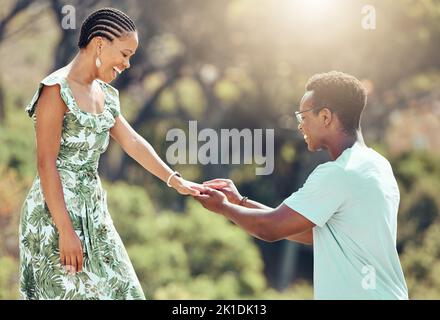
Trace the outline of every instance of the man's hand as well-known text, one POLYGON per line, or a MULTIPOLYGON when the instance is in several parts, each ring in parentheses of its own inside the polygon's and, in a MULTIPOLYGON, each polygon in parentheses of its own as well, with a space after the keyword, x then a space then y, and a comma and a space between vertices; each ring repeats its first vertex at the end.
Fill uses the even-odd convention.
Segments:
POLYGON ((238 205, 243 197, 241 195, 235 185, 233 181, 229 179, 214 179, 209 181, 203 182, 203 186, 218 190, 225 194, 229 202, 233 203, 238 205))
POLYGON ((202 193, 198 196, 193 197, 201 203, 203 207, 211 211, 222 215, 227 206, 228 202, 227 197, 222 192, 206 187, 199 189, 202 193))

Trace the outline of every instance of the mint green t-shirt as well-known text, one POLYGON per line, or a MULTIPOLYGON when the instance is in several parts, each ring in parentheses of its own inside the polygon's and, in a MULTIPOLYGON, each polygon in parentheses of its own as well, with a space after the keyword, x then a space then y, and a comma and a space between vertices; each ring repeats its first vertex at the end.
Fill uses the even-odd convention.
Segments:
POLYGON ((397 216, 400 197, 398 187, 390 163, 374 150, 356 142, 352 147, 345 150, 337 159, 318 166, 308 178, 303 187, 286 199, 283 203, 317 225, 313 228, 314 262, 314 299, 408 299, 408 292, 396 247, 397 216))

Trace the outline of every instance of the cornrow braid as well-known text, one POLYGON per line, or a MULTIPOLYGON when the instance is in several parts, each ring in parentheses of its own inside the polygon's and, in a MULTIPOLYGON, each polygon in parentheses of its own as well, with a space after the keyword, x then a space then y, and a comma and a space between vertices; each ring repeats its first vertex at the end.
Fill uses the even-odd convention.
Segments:
POLYGON ((111 41, 122 36, 126 32, 137 31, 134 23, 126 14, 119 10, 114 8, 103 8, 95 11, 88 16, 83 22, 78 43, 78 48, 85 48, 94 37, 101 36, 111 41))

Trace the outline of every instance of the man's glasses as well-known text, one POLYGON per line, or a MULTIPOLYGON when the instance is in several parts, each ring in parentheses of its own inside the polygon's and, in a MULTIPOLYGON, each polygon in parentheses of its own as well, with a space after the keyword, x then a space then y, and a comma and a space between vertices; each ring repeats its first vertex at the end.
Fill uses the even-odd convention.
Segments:
POLYGON ((320 108, 322 109, 322 107, 314 107, 309 109, 301 111, 296 111, 295 114, 296 118, 298 123, 301 124, 303 123, 303 120, 301 114, 315 109, 320 108))

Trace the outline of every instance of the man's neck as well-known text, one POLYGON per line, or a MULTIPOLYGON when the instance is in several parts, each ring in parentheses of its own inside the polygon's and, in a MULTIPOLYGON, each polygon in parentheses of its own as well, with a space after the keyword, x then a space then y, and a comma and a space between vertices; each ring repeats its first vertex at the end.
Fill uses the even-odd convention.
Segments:
POLYGON ((332 160, 336 160, 347 148, 350 148, 357 142, 365 147, 365 143, 362 134, 360 130, 359 130, 353 135, 343 134, 337 138, 332 140, 332 141, 328 146, 327 150, 332 160))

